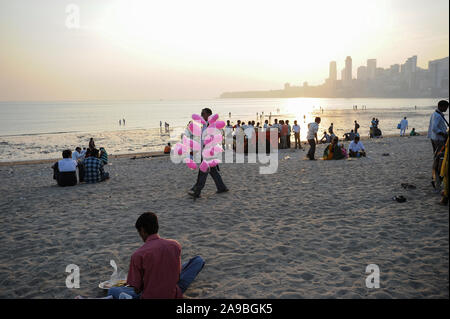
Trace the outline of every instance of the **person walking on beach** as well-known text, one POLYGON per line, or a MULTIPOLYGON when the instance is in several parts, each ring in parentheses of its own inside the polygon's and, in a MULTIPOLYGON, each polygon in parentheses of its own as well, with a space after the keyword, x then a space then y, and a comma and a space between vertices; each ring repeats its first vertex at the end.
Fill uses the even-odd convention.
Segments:
POLYGON ((297 119, 296 121, 295 119, 293 128, 294 134, 295 144, 295 148, 296 150, 298 145, 299 149, 303 149, 302 148, 300 140, 300 127, 297 123, 297 119))
POLYGON ((444 113, 448 110, 449 102, 445 100, 443 100, 438 103, 438 109, 431 115, 430 120, 428 132, 428 137, 431 141, 433 149, 433 153, 435 153, 437 149, 441 149, 445 143, 447 138, 447 129, 449 124, 445 118, 444 113))
POLYGON ((400 136, 405 136, 405 133, 408 128, 408 124, 407 117, 403 117, 405 118, 401 120, 400 125, 400 136))
POLYGON ((196 256, 181 266, 181 246, 176 240, 164 239, 158 235, 159 225, 157 215, 151 212, 146 212, 139 217, 135 223, 135 227, 144 244, 131 255, 128 274, 126 282, 127 285, 122 287, 113 287, 108 290, 108 295, 116 299, 174 299, 183 298, 183 294, 194 280, 204 266, 205 262, 200 256, 196 256))
MULTIPOLYGON (((217 193, 222 193, 230 191, 225 185, 223 181, 219 172, 219 165, 209 168, 207 172, 203 172, 199 170, 197 179, 196 184, 192 187, 191 192, 187 193, 195 199, 200 197, 201 192, 205 185, 209 173, 214 181, 216 185, 217 189, 217 193)), ((202 128, 202 134, 206 130, 209 124, 208 121, 209 116, 212 115, 212 110, 208 108, 204 108, 201 112, 201 116, 202 116, 206 123, 202 128)))
POLYGON ((311 160, 315 160, 315 156, 316 144, 318 144, 318 140, 317 133, 319 129, 319 125, 321 121, 321 117, 316 117, 314 122, 308 124, 308 130, 307 139, 310 146, 310 148, 307 154, 307 157, 311 160))
POLYGON ((125 118, 123 118, 123 124, 125 127, 125 118))
POLYGON ((121 126, 122 122, 121 118, 120 120, 119 118, 119 126, 121 126))

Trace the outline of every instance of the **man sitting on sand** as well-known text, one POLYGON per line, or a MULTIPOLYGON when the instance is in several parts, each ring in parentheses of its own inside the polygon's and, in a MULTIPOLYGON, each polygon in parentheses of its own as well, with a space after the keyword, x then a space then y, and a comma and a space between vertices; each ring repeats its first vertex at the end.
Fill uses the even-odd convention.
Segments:
POLYGON ((63 187, 66 186, 73 186, 77 184, 77 179, 76 175, 77 163, 76 161, 72 159, 72 154, 71 150, 63 150, 62 155, 63 159, 54 164, 52 167, 54 170, 54 176, 53 178, 57 180, 58 185, 63 187))
POLYGON ((349 156, 358 158, 361 157, 366 157, 366 153, 363 145, 361 141, 360 143, 360 136, 358 135, 356 135, 353 141, 350 143, 349 148, 349 156))
POLYGON ((104 181, 109 178, 109 173, 105 172, 103 166, 104 166, 102 162, 99 158, 99 149, 94 149, 90 151, 90 156, 84 160, 85 172, 84 181, 87 183, 95 183, 104 181))
POLYGON ((410 136, 420 136, 420 134, 416 132, 415 128, 414 127, 410 133, 410 136))
POLYGON ((332 142, 331 141, 331 136, 326 133, 328 132, 324 131, 324 134, 321 140, 320 141, 321 144, 328 143, 332 142))
POLYGON ((329 146, 326 147, 324 151, 323 158, 325 160, 340 160, 345 158, 346 154, 343 145, 339 145, 339 140, 337 136, 334 136, 334 137, 332 141, 329 146))
POLYGON ((113 287, 108 290, 108 295, 118 299, 120 295, 124 293, 130 296, 134 299, 166 299, 183 298, 183 294, 198 274, 202 269, 205 263, 201 257, 197 256, 193 258, 181 266, 181 246, 177 241, 160 238, 158 234, 158 219, 156 215, 150 211, 141 215, 136 222, 135 226, 140 236, 144 243, 131 257, 126 287, 113 287))

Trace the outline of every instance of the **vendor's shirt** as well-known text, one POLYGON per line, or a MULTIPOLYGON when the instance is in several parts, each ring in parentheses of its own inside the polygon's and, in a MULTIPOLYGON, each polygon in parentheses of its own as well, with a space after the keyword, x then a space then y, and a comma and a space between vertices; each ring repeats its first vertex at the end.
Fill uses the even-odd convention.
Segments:
POLYGON ((349 146, 349 150, 354 152, 358 152, 364 150, 364 147, 361 141, 360 140, 357 144, 355 141, 352 141, 349 146))
POLYGON ((308 129, 307 138, 308 140, 315 139, 315 134, 317 134, 319 127, 318 123, 314 122, 313 122, 309 124, 308 125, 308 129))
POLYGON ((69 158, 65 158, 63 159, 58 161, 58 168, 59 172, 71 172, 76 171, 77 163, 75 160, 69 158))
POLYGON ((293 126, 293 130, 295 133, 299 133, 300 131, 300 126, 299 125, 295 125, 293 126))
POLYGON ((183 298, 182 292, 177 284, 179 280, 181 269, 181 246, 177 241, 160 238, 158 234, 153 234, 147 238, 143 246, 138 249, 131 257, 127 280, 127 284, 138 289, 141 293, 141 299, 148 299, 153 298, 164 299, 183 298))

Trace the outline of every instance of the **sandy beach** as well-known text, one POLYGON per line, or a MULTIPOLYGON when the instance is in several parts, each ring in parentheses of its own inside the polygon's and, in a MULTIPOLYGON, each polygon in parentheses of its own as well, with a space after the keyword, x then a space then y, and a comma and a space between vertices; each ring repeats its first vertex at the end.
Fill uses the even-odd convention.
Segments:
MULTIPOLYGON (((259 164, 221 164, 221 173, 230 193, 215 194, 215 186, 210 176, 201 198, 194 202, 185 192, 195 183, 196 173, 181 165, 174 165, 168 157, 138 158, 112 158, 106 169, 112 178, 104 183, 60 188, 52 178, 51 162, 35 162, 24 165, 3 164, 0 168, 0 298, 72 298, 76 296, 99 297, 105 293, 98 286, 99 282, 109 279, 112 271, 109 261, 114 258, 120 268, 127 271, 130 255, 142 244, 133 224, 142 212, 153 211, 159 216, 160 236, 177 240, 182 245, 182 262, 196 255, 202 256, 207 264, 184 295, 189 298, 449 298, 449 228, 448 207, 438 205, 440 198, 430 186, 432 151, 430 142, 425 136, 400 138, 395 137, 363 141, 368 153, 368 158, 337 161, 305 161, 306 151, 280 150, 278 172, 272 175, 259 175, 259 164), (69 263, 80 266, 80 289, 66 289, 66 267, 69 263), (365 269, 368 264, 377 264, 380 269, 380 289, 367 289, 365 269), (407 198, 407 203, 397 203, 390 198, 400 194, 407 198), (417 190, 404 190, 400 183, 409 183, 417 186, 417 190)), ((325 145, 319 145, 316 154, 321 156, 325 145)))

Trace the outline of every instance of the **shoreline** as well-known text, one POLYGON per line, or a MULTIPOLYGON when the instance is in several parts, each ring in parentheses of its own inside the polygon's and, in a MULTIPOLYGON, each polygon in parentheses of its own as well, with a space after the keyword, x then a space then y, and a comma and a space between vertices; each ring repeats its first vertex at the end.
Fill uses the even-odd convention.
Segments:
MULTIPOLYGON (((127 153, 114 155, 112 154, 108 157, 112 159, 129 158, 136 158, 134 159, 143 158, 150 158, 169 157, 171 154, 164 154, 162 151, 149 152, 127 153)), ((62 158, 53 158, 51 159, 42 159, 19 161, 14 161, 0 162, 0 167, 12 166, 25 165, 35 165, 39 164, 54 163, 62 158)), ((397 134, 387 134, 381 138, 390 138, 401 137, 397 134)), ((367 136, 361 136, 361 141, 372 140, 367 136)), ((426 136, 428 132, 417 132, 422 136, 426 136)), ((340 142, 350 142, 348 141, 344 141, 342 137, 338 137, 340 142)), ((308 146, 308 143, 304 141, 301 141, 302 144, 308 146)), ((291 144, 293 143, 293 139, 291 137, 291 144)), ((409 138, 409 135, 405 136, 409 138)))

